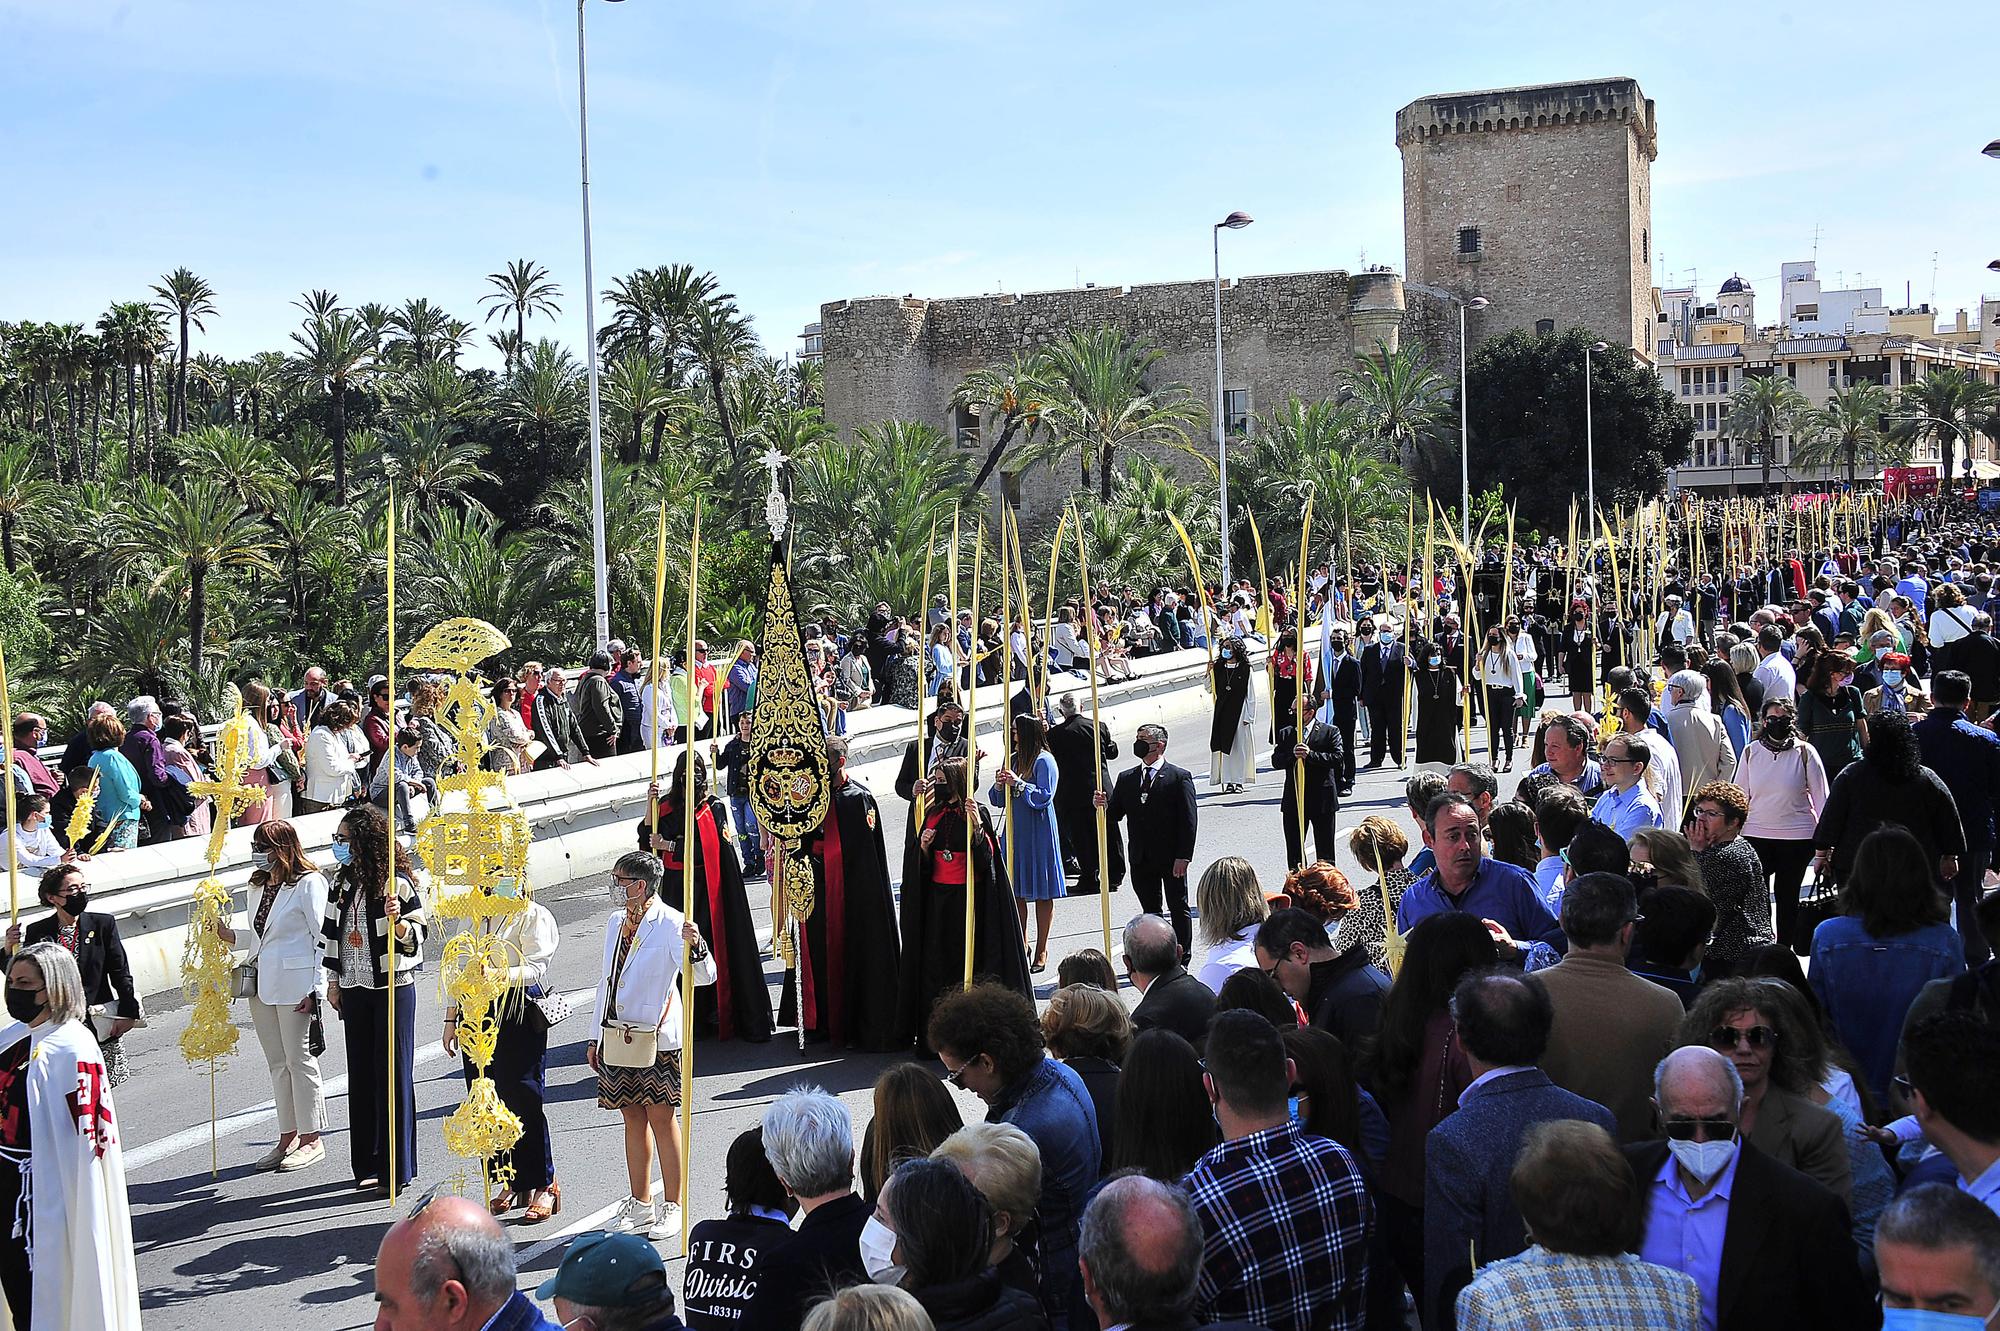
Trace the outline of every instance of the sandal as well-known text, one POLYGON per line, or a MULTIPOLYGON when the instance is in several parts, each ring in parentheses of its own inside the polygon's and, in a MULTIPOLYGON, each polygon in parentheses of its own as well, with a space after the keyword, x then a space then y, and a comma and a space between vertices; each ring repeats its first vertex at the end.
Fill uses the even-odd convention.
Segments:
POLYGON ((520 1206, 520 1196, 510 1188, 505 1189, 494 1195, 489 1204, 489 1212, 496 1217, 504 1215, 520 1206))
POLYGON ((552 1182, 548 1188, 537 1191, 523 1214, 521 1224, 539 1224, 560 1213, 562 1202, 559 1182, 552 1182))

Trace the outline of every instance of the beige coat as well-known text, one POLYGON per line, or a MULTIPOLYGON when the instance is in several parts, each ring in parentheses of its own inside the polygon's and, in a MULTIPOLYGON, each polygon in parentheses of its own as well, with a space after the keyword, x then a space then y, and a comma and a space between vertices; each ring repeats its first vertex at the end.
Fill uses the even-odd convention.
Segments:
POLYGON ((1573 953, 1555 967, 1538 972, 1554 1007, 1554 1026, 1541 1067, 1554 1084, 1605 1106, 1617 1119, 1621 1141, 1636 1142, 1656 1137, 1651 1102, 1653 1073, 1658 1061, 1674 1048, 1685 1009, 1676 994, 1634 974, 1622 964, 1604 958, 1573 953))
MULTIPOLYGON (((1683 702, 1666 709, 1665 718, 1681 771, 1683 792, 1689 797, 1710 781, 1730 781, 1735 773, 1738 759, 1720 718, 1699 703, 1683 702)), ((1668 816, 1677 818, 1680 811, 1674 810, 1668 816)))

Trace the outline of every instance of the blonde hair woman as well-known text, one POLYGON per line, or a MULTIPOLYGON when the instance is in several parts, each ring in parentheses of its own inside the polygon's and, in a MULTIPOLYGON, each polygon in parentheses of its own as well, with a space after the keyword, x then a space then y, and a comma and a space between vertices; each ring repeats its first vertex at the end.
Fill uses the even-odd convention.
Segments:
POLYGON ((1017 1236, 1033 1221, 1041 1190, 1041 1152, 1031 1137, 1015 1125, 1000 1122, 967 1124, 949 1136, 932 1153, 932 1158, 952 1161, 990 1205, 993 1215, 993 1240, 988 1259, 1003 1281, 1033 1288, 1036 1282, 1035 1270, 1025 1254, 1016 1249, 1017 1236))
POLYGON ((1399 947, 1389 941, 1388 921, 1393 919, 1403 891, 1414 881, 1414 875, 1402 865, 1409 848, 1408 838, 1392 821, 1379 815, 1365 817, 1348 835, 1348 846, 1362 868, 1377 876, 1373 884, 1355 889, 1358 906, 1337 924, 1333 945, 1342 951, 1358 942, 1366 947, 1372 963, 1392 970, 1400 964, 1399 947))
POLYGON ((1257 928, 1270 912, 1253 867, 1242 857, 1228 856, 1214 861, 1203 874, 1197 887, 1201 934, 1208 951, 1195 976, 1216 993, 1232 973, 1255 964, 1253 940, 1257 928))
POLYGON ((1640 828, 1629 839, 1631 870, 1636 875, 1647 869, 1651 869, 1654 881, 1641 886, 1679 886, 1705 892, 1702 875, 1687 837, 1678 832, 1659 828, 1640 828))
POLYGON ((934 1322, 915 1297, 894 1285, 866 1284, 840 1289, 813 1306, 801 1325, 801 1331, 934 1331, 934 1322))

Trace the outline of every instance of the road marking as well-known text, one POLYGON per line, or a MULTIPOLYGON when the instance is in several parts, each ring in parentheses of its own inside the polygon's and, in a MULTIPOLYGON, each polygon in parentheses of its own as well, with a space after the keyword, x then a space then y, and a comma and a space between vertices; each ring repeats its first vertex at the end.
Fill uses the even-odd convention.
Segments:
MULTIPOLYGON (((580 1233, 599 1228, 621 1208, 625 1199, 621 1198, 574 1222, 556 1234, 542 1239, 518 1254, 517 1261, 522 1264, 529 1263, 580 1233)), ((651 1182, 650 1195, 661 1200, 662 1180, 656 1175, 651 1182)))
MULTIPOLYGON (((127 1150, 124 1155, 124 1167, 129 1175, 204 1144, 210 1140, 210 1125, 198 1124, 164 1138, 127 1150)), ((214 1134, 217 1140, 247 1132, 266 1123, 275 1123, 275 1100, 268 1100, 224 1116, 215 1123, 214 1134)), ((434 1041, 419 1048, 413 1058, 413 1070, 446 1056, 441 1043, 434 1041)), ((322 1087, 322 1099, 329 1102, 345 1095, 350 1080, 346 1073, 326 1081, 322 1087)), ((593 999, 597 990, 593 987, 564 991, 562 996, 574 1005, 582 1000, 593 999)))

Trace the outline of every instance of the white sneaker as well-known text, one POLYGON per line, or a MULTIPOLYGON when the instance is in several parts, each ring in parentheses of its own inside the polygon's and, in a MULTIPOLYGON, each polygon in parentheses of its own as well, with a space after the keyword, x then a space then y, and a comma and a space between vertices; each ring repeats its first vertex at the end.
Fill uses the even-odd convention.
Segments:
POLYGON ((652 1201, 644 1201, 629 1195, 621 1204, 618 1212, 613 1219, 613 1226, 618 1230, 633 1231, 648 1229, 658 1223, 658 1205, 652 1201))
POLYGON ((322 1142, 316 1141, 308 1145, 300 1147, 285 1155, 275 1167, 278 1172, 292 1172, 319 1164, 325 1159, 326 1153, 322 1142))
POLYGON ((660 1204, 658 1217, 647 1230, 647 1237, 656 1242, 678 1235, 681 1223, 681 1207, 677 1201, 666 1201, 660 1204))

